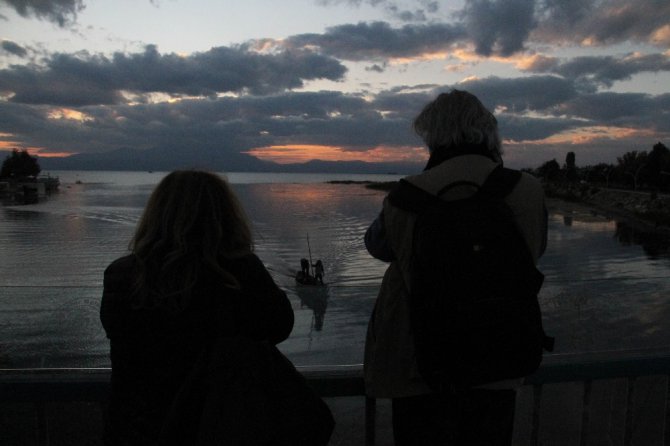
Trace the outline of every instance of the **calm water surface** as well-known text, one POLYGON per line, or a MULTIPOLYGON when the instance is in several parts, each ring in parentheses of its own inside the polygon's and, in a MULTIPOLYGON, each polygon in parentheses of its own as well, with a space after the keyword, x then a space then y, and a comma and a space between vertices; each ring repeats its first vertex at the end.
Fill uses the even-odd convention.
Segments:
MULTIPOLYGON (((100 325, 98 315, 104 268, 114 259, 127 253, 127 245, 151 190, 163 175, 159 173, 97 172, 60 172, 61 191, 35 205, 1 207, 0 217, 0 367, 108 367, 108 344, 100 325)), ((327 184, 326 180, 391 180, 398 176, 350 175, 256 174, 228 174, 254 225, 257 253, 292 301, 297 321, 290 338, 279 346, 297 365, 355 364, 362 362, 365 330, 386 265, 368 256, 361 239, 371 220, 378 214, 385 193, 367 189, 359 184, 327 184), (300 258, 308 256, 308 235, 313 259, 321 258, 325 264, 327 288, 298 287, 293 280, 300 258)), ((645 233, 629 225, 592 214, 583 210, 552 207, 548 249, 539 266, 547 277, 540 296, 545 318, 545 330, 557 338, 556 354, 582 352, 670 347, 670 269, 669 238, 645 233)))

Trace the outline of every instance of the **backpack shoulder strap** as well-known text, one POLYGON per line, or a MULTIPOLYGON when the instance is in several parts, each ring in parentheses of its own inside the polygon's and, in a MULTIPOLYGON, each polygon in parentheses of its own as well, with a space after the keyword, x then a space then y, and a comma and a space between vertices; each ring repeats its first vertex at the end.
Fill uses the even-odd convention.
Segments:
MULTIPOLYGON (((443 200, 408 181, 402 178, 396 187, 389 193, 388 198, 393 205, 406 211, 416 213, 420 213, 427 208, 442 204, 445 204, 443 200)), ((491 172, 483 184, 478 190, 475 195, 480 194, 490 197, 502 199, 508 195, 515 187, 521 177, 521 172, 503 167, 499 165, 491 172)), ((455 185, 468 185, 478 187, 477 184, 469 182, 457 182, 448 185, 439 192, 442 194, 455 185)))
POLYGON ((501 165, 498 165, 489 175, 477 193, 498 199, 502 199, 510 194, 521 178, 521 172, 516 170, 505 168, 501 165))
POLYGON ((410 182, 402 178, 396 187, 388 194, 388 198, 392 205, 406 211, 414 213, 420 213, 430 207, 440 203, 442 200, 410 182))
POLYGON ((458 181, 448 184, 438 191, 436 195, 440 197, 450 190, 457 187, 463 186, 467 186, 475 188, 477 190, 479 190, 481 186, 478 184, 474 182, 470 181, 458 181))

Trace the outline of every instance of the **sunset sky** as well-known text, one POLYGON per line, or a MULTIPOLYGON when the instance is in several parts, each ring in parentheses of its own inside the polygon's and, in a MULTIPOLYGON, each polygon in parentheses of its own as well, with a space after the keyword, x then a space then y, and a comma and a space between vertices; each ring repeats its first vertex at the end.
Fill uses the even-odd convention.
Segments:
POLYGON ((101 152, 124 148, 211 152, 238 161, 248 155, 282 164, 312 160, 421 161, 427 154, 411 130, 411 120, 437 93, 455 88, 474 92, 497 116, 504 142, 505 161, 513 167, 534 167, 555 157, 562 164, 568 151, 576 152, 577 165, 616 161, 616 157, 630 150, 649 150, 658 140, 670 147, 670 0, 413 0, 54 0, 0 0, 0 150, 24 148, 42 157, 101 152))

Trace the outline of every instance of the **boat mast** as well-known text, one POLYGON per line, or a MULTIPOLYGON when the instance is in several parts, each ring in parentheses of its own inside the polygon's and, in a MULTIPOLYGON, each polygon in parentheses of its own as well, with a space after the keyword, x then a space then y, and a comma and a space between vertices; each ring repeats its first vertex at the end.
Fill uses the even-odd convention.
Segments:
POLYGON ((308 250, 310 266, 310 270, 312 274, 312 276, 314 276, 313 261, 312 263, 311 248, 309 239, 309 235, 307 232, 307 238, 308 250))

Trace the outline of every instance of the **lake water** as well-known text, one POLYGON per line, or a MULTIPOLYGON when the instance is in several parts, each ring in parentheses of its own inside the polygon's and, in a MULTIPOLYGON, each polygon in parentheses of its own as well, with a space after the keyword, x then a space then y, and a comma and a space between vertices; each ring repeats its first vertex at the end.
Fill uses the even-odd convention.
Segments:
MULTIPOLYGON (((150 192, 164 174, 139 172, 51 172, 61 177, 61 191, 34 205, 1 207, 0 217, 0 368, 51 367, 109 367, 107 342, 98 317, 103 271, 112 260, 127 253, 127 245, 150 192)), ((361 363, 366 327, 386 264, 368 256, 361 237, 379 211, 385 192, 367 189, 362 184, 329 184, 331 180, 362 180, 385 181, 399 178, 393 175, 233 174, 227 175, 247 210, 254 227, 257 253, 282 289, 288 293, 296 314, 295 329, 280 347, 297 365, 328 366, 361 363), (293 278, 301 257, 308 256, 308 235, 313 259, 321 258, 325 264, 327 288, 297 287, 293 278)), ((627 224, 592 214, 588 210, 551 205, 548 249, 539 266, 547 278, 540 295, 547 332, 557 338, 556 354, 670 348, 670 237, 649 234, 627 224)))

